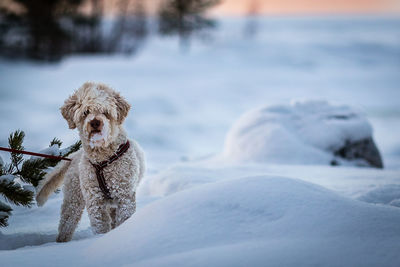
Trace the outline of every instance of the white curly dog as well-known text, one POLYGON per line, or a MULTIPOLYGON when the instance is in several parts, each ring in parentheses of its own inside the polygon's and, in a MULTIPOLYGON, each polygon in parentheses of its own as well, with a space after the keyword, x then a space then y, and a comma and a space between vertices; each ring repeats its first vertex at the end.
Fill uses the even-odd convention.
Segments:
POLYGON ((124 120, 131 106, 119 94, 104 84, 86 82, 69 97, 61 108, 61 112, 71 129, 78 128, 83 147, 69 157, 73 160, 60 162, 53 171, 47 174, 38 187, 36 199, 39 206, 43 205, 51 194, 64 183, 63 191, 64 197, 61 212, 57 242, 66 242, 70 240, 80 220, 83 211, 86 206, 92 229, 94 233, 105 233, 118 226, 130 217, 136 210, 135 190, 143 175, 145 167, 143 151, 134 140, 128 140, 126 133, 122 126, 124 120))

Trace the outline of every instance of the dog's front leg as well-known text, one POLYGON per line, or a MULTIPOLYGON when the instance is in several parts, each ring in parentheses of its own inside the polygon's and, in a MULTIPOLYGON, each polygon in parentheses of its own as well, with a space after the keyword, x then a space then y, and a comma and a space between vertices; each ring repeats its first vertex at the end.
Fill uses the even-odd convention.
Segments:
POLYGON ((92 167, 87 165, 86 166, 84 161, 80 166, 81 174, 80 184, 82 193, 84 198, 92 230, 96 234, 100 234, 105 233, 111 230, 111 220, 107 203, 107 201, 104 196, 99 187, 94 171, 92 167))
POLYGON ((115 227, 119 226, 121 224, 135 213, 136 209, 136 203, 135 192, 133 192, 133 193, 126 196, 118 199, 118 205, 116 210, 115 227))
POLYGON ((91 226, 94 233, 96 234, 100 234, 109 232, 111 229, 111 219, 108 208, 106 202, 102 196, 96 196, 92 195, 91 198, 87 199, 86 202, 86 206, 90 221, 91 226))
POLYGON ((61 211, 61 216, 59 224, 59 231, 58 236, 56 242, 67 242, 71 240, 74 232, 80 220, 85 204, 81 190, 79 184, 79 179, 77 174, 71 173, 67 173, 65 179, 65 183, 63 189, 64 197, 62 206, 61 211))

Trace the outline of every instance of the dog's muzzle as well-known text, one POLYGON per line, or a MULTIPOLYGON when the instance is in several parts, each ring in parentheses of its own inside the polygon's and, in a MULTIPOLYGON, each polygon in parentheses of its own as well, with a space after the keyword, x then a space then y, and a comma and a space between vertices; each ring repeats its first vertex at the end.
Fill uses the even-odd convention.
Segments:
POLYGON ((90 122, 90 126, 95 130, 99 130, 99 129, 101 125, 101 121, 96 119, 94 119, 90 122))

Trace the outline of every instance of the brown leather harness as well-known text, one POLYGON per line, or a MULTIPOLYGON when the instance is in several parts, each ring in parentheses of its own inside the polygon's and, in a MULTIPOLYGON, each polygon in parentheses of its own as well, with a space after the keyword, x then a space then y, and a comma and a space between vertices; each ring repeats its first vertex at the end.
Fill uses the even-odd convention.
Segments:
POLYGON ((129 149, 130 145, 129 141, 128 140, 125 144, 121 144, 116 152, 107 160, 103 161, 99 163, 92 163, 91 161, 92 166, 95 168, 97 180, 100 188, 103 194, 106 199, 112 199, 110 192, 105 181, 103 170, 106 167, 120 157, 129 149))

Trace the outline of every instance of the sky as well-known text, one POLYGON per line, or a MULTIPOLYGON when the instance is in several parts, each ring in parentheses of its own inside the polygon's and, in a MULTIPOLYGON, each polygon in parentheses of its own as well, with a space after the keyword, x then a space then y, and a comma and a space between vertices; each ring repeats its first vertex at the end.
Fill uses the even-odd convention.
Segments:
MULTIPOLYGON (((220 0, 221 2, 218 6, 212 9, 210 13, 214 15, 248 15, 249 13, 263 15, 285 15, 298 14, 302 15, 335 14, 400 14, 400 0, 220 0)), ((145 0, 145 6, 148 12, 154 14, 158 8, 160 3, 168 0, 145 0)), ((104 0, 104 6, 107 13, 113 13, 120 0, 104 0)), ((0 6, 5 6, 14 8, 17 6, 13 0, 0 0, 0 6)), ((130 0, 134 2, 139 0, 130 0)))
MULTIPOLYGON (((219 0, 222 2, 210 12, 215 15, 246 15, 250 13, 254 13, 264 15, 279 15, 302 14, 371 14, 400 14, 400 0, 219 0)), ((166 0, 148 0, 146 3, 148 9, 153 11, 156 10, 159 3, 166 0)))
POLYGON ((221 4, 213 11, 214 14, 243 15, 251 13, 266 14, 349 14, 354 13, 361 14, 371 14, 375 13, 379 14, 386 13, 393 13, 400 14, 400 0, 223 0, 221 4))

